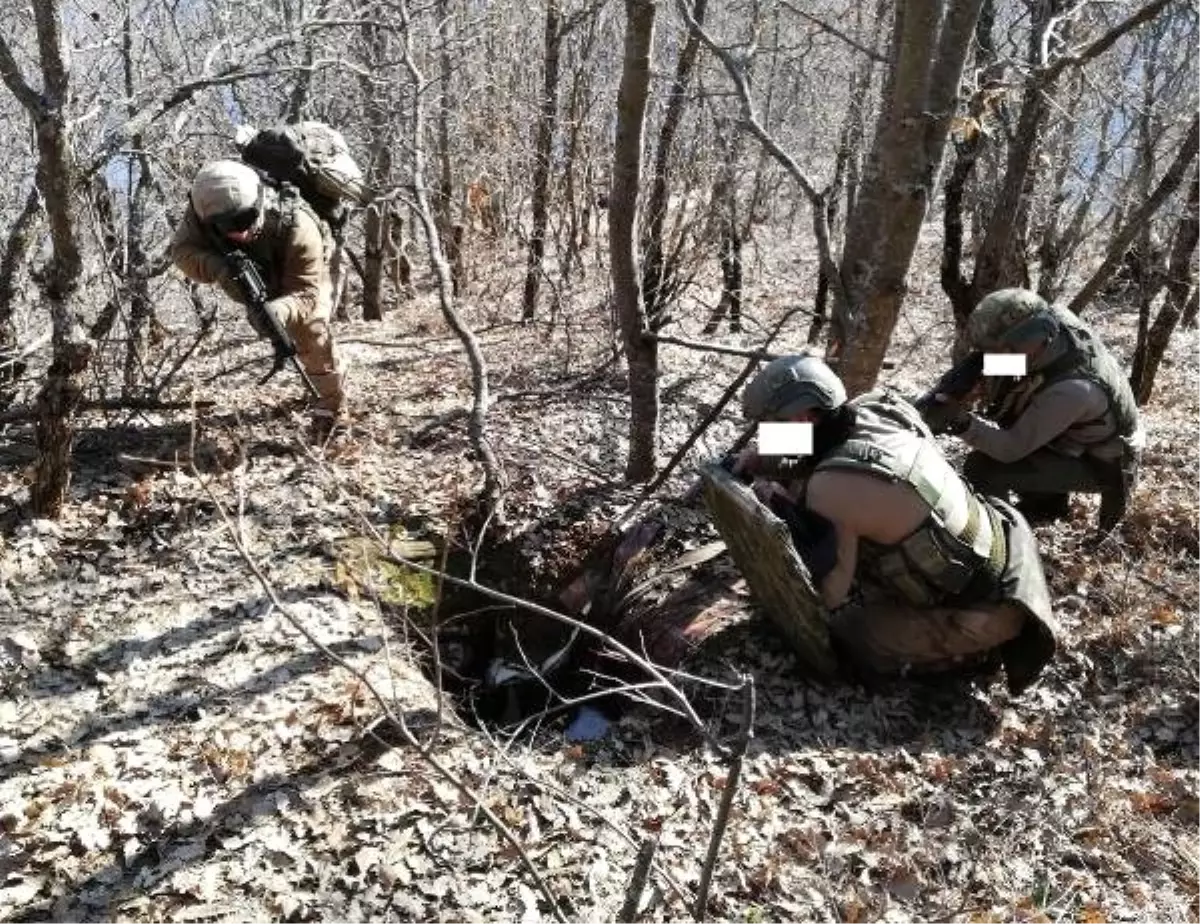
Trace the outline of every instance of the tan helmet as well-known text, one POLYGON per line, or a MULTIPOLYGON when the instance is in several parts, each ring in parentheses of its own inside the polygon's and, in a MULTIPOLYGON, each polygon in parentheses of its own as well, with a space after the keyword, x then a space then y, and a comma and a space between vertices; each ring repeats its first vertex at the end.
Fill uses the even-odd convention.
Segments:
POLYGON ((217 223, 239 216, 245 216, 258 211, 261 206, 262 185, 258 174, 249 166, 234 160, 218 160, 206 164, 197 174, 192 184, 191 199, 194 210, 201 221, 217 223))
POLYGON ((809 409, 831 410, 845 403, 847 396, 843 383, 821 359, 813 355, 798 354, 780 357, 768 363, 747 386, 743 394, 742 402, 744 415, 751 420, 764 420, 787 418, 809 409))
POLYGON ((991 293, 981 300, 968 319, 967 336, 972 346, 978 349, 987 349, 1012 346, 1031 341, 1052 339, 1058 329, 1058 321, 1051 306, 1035 292, 1020 288, 1007 288, 991 293))

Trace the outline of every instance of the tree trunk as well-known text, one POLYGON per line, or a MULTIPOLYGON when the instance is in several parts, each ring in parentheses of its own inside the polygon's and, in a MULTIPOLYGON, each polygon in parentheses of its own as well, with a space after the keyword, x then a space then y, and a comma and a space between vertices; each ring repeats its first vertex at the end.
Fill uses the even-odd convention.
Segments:
POLYGON ((32 6, 42 75, 41 90, 36 92, 23 77, 4 36, 0 34, 0 76, 31 117, 35 130, 38 158, 35 181, 45 201, 50 233, 51 253, 42 290, 51 317, 53 358, 36 402, 35 442, 38 454, 34 467, 30 506, 35 517, 57 518, 67 497, 75 427, 73 418, 83 398, 82 379, 91 359, 94 345, 85 335, 78 318, 82 267, 73 195, 75 178, 69 145, 69 73, 62 55, 61 9, 58 0, 44 0, 32 6))
POLYGON ((125 263, 124 281, 128 299, 129 321, 123 379, 123 394, 129 396, 135 392, 139 383, 147 384, 146 358, 149 335, 156 322, 149 287, 149 263, 145 248, 146 202, 152 186, 150 175, 151 164, 149 158, 139 154, 136 159, 139 174, 128 201, 127 238, 127 255, 125 263))
MULTIPOLYGON (((453 62, 450 50, 451 32, 450 0, 437 0, 437 17, 440 25, 439 52, 441 95, 437 109, 437 120, 436 124, 440 173, 438 194, 436 198, 436 214, 439 233, 443 241, 451 239, 454 220, 454 194, 455 186, 450 145, 450 120, 453 103, 452 90, 453 62)), ((455 274, 455 286, 459 286, 462 280, 455 274)))
POLYGON ((1193 314, 1197 291, 1192 276, 1192 265, 1200 238, 1200 179, 1193 173, 1186 208, 1175 234, 1166 276, 1166 300, 1145 337, 1144 345, 1135 352, 1133 367, 1136 373, 1131 378, 1131 385, 1140 406, 1148 403, 1152 395, 1156 375, 1172 334, 1191 295, 1193 314))
MULTIPOLYGON (((370 189, 387 190, 392 178, 392 144, 395 139, 391 129, 396 119, 388 100, 379 98, 384 89, 379 86, 376 77, 388 58, 389 32, 375 24, 363 24, 361 30, 368 72, 360 76, 359 82, 367 112, 366 118, 371 140, 366 182, 370 189)), ((364 320, 380 321, 384 318, 383 288, 389 245, 387 212, 391 203, 376 201, 366 211, 364 226, 362 316, 364 320)))
MULTIPOLYGON (((656 329, 658 317, 667 306, 668 293, 672 288, 669 281, 677 272, 665 252, 664 233, 670 190, 670 169, 676 136, 686 107, 688 87, 698 53, 700 41, 696 30, 690 30, 679 55, 658 141, 651 190, 646 206, 648 225, 642 245, 644 260, 642 271, 642 301, 649 326, 656 329)), ((693 15, 698 25, 703 25, 707 0, 694 0, 693 15)))
POLYGON ((548 215, 550 178, 558 110, 558 90, 562 35, 560 0, 546 0, 546 13, 544 29, 544 67, 542 95, 534 160, 532 204, 532 224, 528 247, 527 265, 522 302, 522 320, 534 320, 542 273, 548 215))
POLYGON ((363 319, 370 321, 382 321, 384 316, 382 296, 385 271, 385 254, 387 250, 385 203, 375 201, 366 211, 364 223, 363 278, 362 300, 363 304, 363 319))
POLYGON ((0 411, 6 410, 16 398, 16 387, 28 366, 20 353, 13 317, 17 292, 17 277, 27 258, 32 244, 41 200, 35 183, 30 190, 23 207, 10 228, 0 260, 0 411))
POLYGON ((625 474, 628 480, 636 482, 651 479, 657 466, 659 404, 657 344, 645 336, 648 326, 640 291, 636 232, 644 125, 647 105, 656 8, 654 0, 625 0, 626 22, 622 72, 618 92, 611 192, 608 211, 613 296, 627 359, 631 408, 628 457, 625 474))
MULTIPOLYGON (((850 80, 850 101, 839 135, 839 144, 835 162, 834 178, 828 193, 826 209, 826 219, 831 237, 836 237, 839 205, 844 194, 846 201, 846 215, 853 211, 858 182, 858 164, 861 158, 866 116, 866 106, 874 72, 874 59, 864 55, 858 67, 852 72, 850 80)), ((813 316, 806 337, 808 345, 816 345, 828 321, 829 272, 825 266, 819 268, 813 316)), ((878 49, 881 28, 885 13, 882 3, 877 6, 871 44, 872 49, 878 49)), ((859 9, 861 27, 861 5, 859 9)))
POLYGON ((892 67, 883 96, 883 104, 863 184, 849 222, 841 267, 846 299, 836 298, 831 354, 849 391, 855 395, 874 386, 906 292, 905 279, 925 214, 932 198, 955 101, 959 80, 982 0, 915 0, 897 6, 891 45, 892 67))

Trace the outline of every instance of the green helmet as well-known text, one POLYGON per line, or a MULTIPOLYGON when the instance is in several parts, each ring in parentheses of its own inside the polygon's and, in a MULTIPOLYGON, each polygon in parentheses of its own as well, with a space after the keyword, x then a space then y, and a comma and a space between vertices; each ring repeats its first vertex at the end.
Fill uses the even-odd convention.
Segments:
POLYGON ((777 358, 765 365, 746 388, 742 398, 743 411, 746 417, 755 420, 786 418, 809 409, 831 410, 840 406, 848 399, 843 383, 821 359, 811 355, 797 354, 777 358))
POLYGON ((1031 341, 1052 339, 1058 330, 1058 321, 1051 306, 1039 295, 1029 290, 1018 288, 997 290, 982 299, 968 319, 967 336, 973 347, 982 349, 1011 346, 1031 341))

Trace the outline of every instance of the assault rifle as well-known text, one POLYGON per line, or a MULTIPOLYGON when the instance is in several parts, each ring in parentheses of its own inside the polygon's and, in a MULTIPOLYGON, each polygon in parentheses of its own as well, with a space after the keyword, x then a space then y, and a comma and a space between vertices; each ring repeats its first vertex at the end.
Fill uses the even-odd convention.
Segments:
POLYGON ((976 386, 983 374, 984 355, 982 351, 972 351, 962 360, 942 375, 931 389, 915 401, 913 405, 923 416, 937 403, 936 396, 942 394, 957 400, 963 398, 976 386))
POLYGON ((274 362, 271 369, 257 384, 265 384, 290 361, 312 398, 319 398, 320 394, 312 380, 297 358, 295 344, 285 328, 266 307, 268 299, 267 288, 257 267, 248 255, 228 242, 213 229, 205 227, 209 239, 222 255, 231 277, 242 293, 251 309, 262 321, 274 351, 274 362))

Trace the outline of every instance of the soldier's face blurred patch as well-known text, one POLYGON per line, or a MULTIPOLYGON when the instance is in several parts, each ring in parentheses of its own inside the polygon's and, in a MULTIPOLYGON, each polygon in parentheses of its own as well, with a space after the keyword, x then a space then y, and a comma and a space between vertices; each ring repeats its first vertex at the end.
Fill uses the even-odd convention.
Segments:
POLYGON ((988 352, 984 354, 983 375, 988 376, 1022 377, 1027 374, 1027 356, 1023 353, 1010 353, 988 352))
POLYGON ((764 422, 759 424, 757 432, 758 446, 758 454, 765 456, 800 456, 811 455, 813 451, 813 424, 808 422, 764 422))

